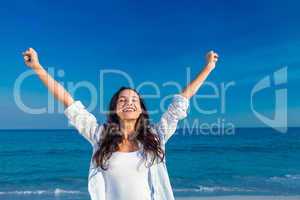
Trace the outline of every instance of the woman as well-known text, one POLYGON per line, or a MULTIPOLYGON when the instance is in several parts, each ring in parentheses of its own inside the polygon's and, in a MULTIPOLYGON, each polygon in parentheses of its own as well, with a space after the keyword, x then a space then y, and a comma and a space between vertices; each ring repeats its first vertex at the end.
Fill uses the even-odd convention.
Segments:
POLYGON ((131 88, 122 87, 113 96, 110 102, 108 118, 106 124, 99 124, 94 116, 86 110, 80 101, 75 101, 72 97, 59 83, 55 81, 39 63, 38 56, 34 49, 30 48, 23 53, 25 64, 33 69, 42 81, 58 100, 63 103, 66 108, 64 112, 68 118, 70 123, 90 142, 93 147, 93 154, 90 163, 88 189, 92 200, 173 200, 174 198, 166 166, 165 153, 165 144, 175 131, 179 120, 185 118, 189 104, 189 100, 196 92, 209 74, 215 67, 219 55, 211 51, 207 54, 207 63, 203 70, 197 76, 180 94, 174 95, 172 102, 157 124, 149 124, 149 118, 145 104, 138 92, 131 88))

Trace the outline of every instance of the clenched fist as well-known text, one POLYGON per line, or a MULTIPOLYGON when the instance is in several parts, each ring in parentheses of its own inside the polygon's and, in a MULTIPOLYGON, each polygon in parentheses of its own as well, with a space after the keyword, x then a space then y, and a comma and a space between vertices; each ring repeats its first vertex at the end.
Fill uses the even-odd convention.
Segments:
POLYGON ((207 67, 209 67, 211 71, 212 70, 216 67, 215 66, 217 61, 218 61, 218 56, 219 58, 218 54, 213 51, 209 51, 206 56, 207 67))
POLYGON ((24 61, 27 66, 32 68, 35 69, 40 67, 40 64, 38 59, 38 55, 36 51, 32 48, 27 49, 25 52, 22 53, 22 54, 24 58, 24 61))

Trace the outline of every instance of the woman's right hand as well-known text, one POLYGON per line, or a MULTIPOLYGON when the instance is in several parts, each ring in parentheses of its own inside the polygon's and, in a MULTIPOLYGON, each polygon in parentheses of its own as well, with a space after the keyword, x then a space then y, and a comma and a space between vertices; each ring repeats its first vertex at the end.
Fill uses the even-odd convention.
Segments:
POLYGON ((25 52, 22 53, 24 60, 24 61, 27 66, 33 68, 31 69, 36 69, 40 67, 40 65, 37 52, 32 48, 27 49, 25 52))
POLYGON ((48 89, 54 96, 57 99, 61 102, 67 107, 71 105, 74 101, 71 95, 66 91, 62 85, 55 80, 53 78, 40 64, 38 58, 37 52, 32 48, 28 48, 25 52, 22 53, 24 58, 24 61, 26 65, 34 70, 45 85, 48 89))

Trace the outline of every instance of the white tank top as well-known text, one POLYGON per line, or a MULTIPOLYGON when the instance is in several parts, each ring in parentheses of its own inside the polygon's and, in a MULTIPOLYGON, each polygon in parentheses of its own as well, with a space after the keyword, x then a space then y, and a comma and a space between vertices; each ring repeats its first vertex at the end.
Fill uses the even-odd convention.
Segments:
POLYGON ((151 194, 148 180, 149 176, 149 168, 146 167, 144 161, 142 157, 142 150, 131 152, 114 152, 108 161, 108 169, 104 171, 105 187, 107 200, 151 200, 151 194))

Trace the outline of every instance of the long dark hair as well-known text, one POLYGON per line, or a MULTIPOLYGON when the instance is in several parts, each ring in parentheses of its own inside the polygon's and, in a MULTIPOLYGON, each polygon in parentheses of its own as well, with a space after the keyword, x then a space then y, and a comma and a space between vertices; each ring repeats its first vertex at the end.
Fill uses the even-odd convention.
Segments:
POLYGON ((153 165, 154 161, 158 159, 161 163, 164 159, 165 153, 161 146, 161 141, 157 134, 154 133, 151 128, 149 122, 149 117, 144 101, 139 93, 135 89, 127 87, 121 87, 113 96, 110 101, 109 107, 109 111, 107 117, 107 122, 104 124, 104 128, 101 134, 101 138, 99 142, 98 141, 99 149, 94 153, 93 159, 96 163, 97 167, 100 166, 104 171, 108 168, 106 165, 113 152, 118 151, 120 146, 118 146, 122 141, 124 136, 120 130, 120 120, 116 112, 116 108, 119 95, 122 91, 128 89, 132 90, 139 96, 142 112, 138 118, 135 125, 135 132, 132 136, 134 141, 142 144, 143 150, 143 156, 146 161, 150 156, 150 164, 149 166, 153 165))

